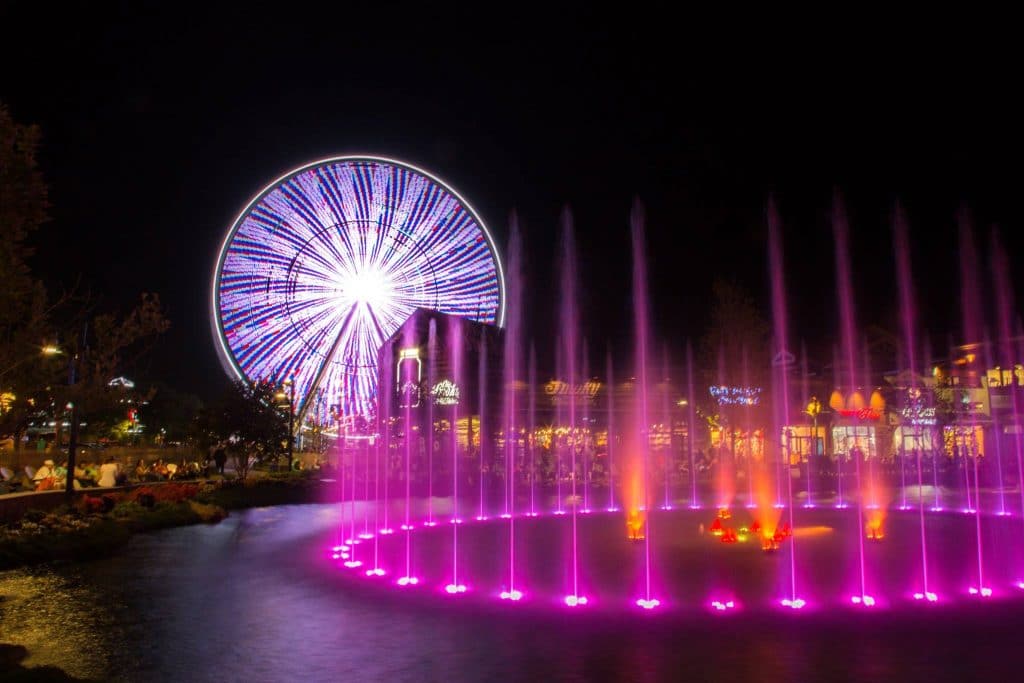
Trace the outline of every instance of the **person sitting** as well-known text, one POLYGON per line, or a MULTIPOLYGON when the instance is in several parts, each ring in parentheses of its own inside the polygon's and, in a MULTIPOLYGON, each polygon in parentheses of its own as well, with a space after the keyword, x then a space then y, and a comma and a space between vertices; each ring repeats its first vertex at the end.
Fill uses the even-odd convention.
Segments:
POLYGON ((33 476, 33 482, 38 484, 40 482, 48 478, 53 478, 54 474, 55 462, 51 459, 46 459, 41 467, 37 470, 35 472, 33 476))
POLYGON ((169 474, 168 469, 166 465, 162 459, 158 459, 153 465, 151 469, 151 472, 156 475, 158 479, 167 479, 169 474))
POLYGON ((100 468, 100 478, 98 484, 101 487, 107 488, 116 486, 116 480, 119 468, 113 457, 108 457, 106 461, 100 468))
POLYGON ((169 463, 164 466, 166 473, 166 478, 169 480, 174 478, 178 471, 178 465, 173 463, 169 463))
POLYGON ((135 478, 139 481, 143 481, 150 471, 141 457, 137 462, 134 469, 134 474, 135 478))

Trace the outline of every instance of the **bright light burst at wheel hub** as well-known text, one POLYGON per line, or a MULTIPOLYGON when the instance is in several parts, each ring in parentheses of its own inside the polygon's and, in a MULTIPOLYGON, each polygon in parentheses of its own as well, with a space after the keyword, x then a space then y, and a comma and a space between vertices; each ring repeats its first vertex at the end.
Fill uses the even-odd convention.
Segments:
POLYGON ((212 287, 213 327, 222 361, 230 375, 254 381, 294 378, 298 412, 323 424, 337 418, 372 415, 376 396, 376 353, 416 308, 425 308, 501 326, 504 313, 504 281, 497 250, 487 228, 466 201, 444 183, 424 171, 398 161, 368 157, 340 157, 311 163, 283 175, 253 198, 230 227, 219 254, 212 287))

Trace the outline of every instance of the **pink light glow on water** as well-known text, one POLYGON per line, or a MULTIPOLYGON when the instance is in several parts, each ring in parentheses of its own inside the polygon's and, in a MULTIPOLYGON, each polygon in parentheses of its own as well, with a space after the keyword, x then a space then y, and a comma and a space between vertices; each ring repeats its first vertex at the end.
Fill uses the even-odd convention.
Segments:
POLYGON ((368 540, 374 538, 374 534, 367 532, 365 532, 358 535, 359 539, 366 540, 368 540))
POLYGON ((428 522, 424 522, 424 526, 427 527, 433 527, 437 526, 437 522, 435 521, 426 521, 428 522))
POLYGON ((454 518, 450 520, 449 521, 450 524, 462 524, 463 520, 460 518, 454 518))
POLYGON ((1024 590, 1024 581, 1019 581, 1015 584, 1018 589, 1024 590))
POLYGON ((344 562, 344 566, 348 568, 356 568, 362 566, 362 562, 357 560, 351 560, 344 562))
POLYGON ((500 518, 503 519, 507 520, 512 518, 512 515, 508 513, 504 513, 500 515, 500 518))
POLYGON ((397 585, 405 587, 406 586, 416 586, 419 582, 419 578, 412 576, 403 576, 396 581, 397 585))
POLYGON ((375 577, 385 576, 385 571, 379 567, 365 571, 366 576, 372 577, 377 576, 375 577))
POLYGON ((620 508, 616 507, 608 507, 604 509, 606 512, 610 512, 612 513, 620 511, 620 508))
POLYGON ((394 529, 390 528, 383 528, 378 532, 382 535, 390 535, 394 533, 394 529))
POLYGON ((983 597, 992 597, 992 589, 988 587, 981 587, 980 589, 972 586, 968 589, 968 593, 971 595, 983 597))
MULTIPOLYGON (((402 525, 401 526, 401 530, 406 531, 410 531, 414 529, 415 529, 415 525, 409 524, 404 524, 402 525)), ((433 525, 432 523, 431 526, 433 525)))
POLYGON ((477 521, 485 521, 489 518, 488 517, 483 515, 479 515, 475 517, 476 522, 477 521))
POLYGON ((562 510, 560 509, 553 512, 554 515, 564 515, 566 514, 565 510, 562 510))
POLYGON ((500 594, 500 598, 503 600, 518 601, 522 599, 523 595, 522 591, 516 590, 509 591, 502 591, 500 594))
POLYGON ((467 586, 462 584, 449 584, 444 587, 445 592, 451 595, 461 594, 467 592, 467 586))
POLYGON ((525 514, 528 517, 537 517, 541 514, 537 512, 530 512, 525 514))
POLYGON ((862 605, 866 607, 871 607, 875 606, 876 602, 872 596, 868 595, 862 595, 858 596, 856 595, 851 597, 851 602, 856 605, 862 605))
POLYGON ((933 592, 927 591, 929 592, 915 592, 913 596, 915 600, 926 600, 933 603, 938 601, 938 596, 933 592))
POLYGON ((729 610, 734 609, 736 605, 735 601, 731 600, 726 601, 714 600, 710 604, 713 609, 720 612, 729 610))
POLYGON ((661 603, 659 599, 653 598, 648 599, 640 598, 635 601, 635 604, 642 608, 646 610, 651 610, 657 608, 661 603))
POLYGON ((796 610, 802 609, 807 604, 805 600, 800 598, 794 599, 782 599, 781 604, 786 607, 796 610))
POLYGON ((564 599, 564 604, 570 607, 583 606, 587 605, 588 601, 587 597, 583 596, 573 595, 567 595, 564 599))

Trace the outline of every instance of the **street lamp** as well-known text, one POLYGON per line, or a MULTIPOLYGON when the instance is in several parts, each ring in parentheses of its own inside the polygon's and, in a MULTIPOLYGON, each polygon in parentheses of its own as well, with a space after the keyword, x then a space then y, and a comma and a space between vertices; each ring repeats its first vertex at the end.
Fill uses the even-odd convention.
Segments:
MULTIPOLYGON (((37 357, 34 353, 22 358, 0 372, 0 377, 2 377, 11 371, 28 361, 37 357)), ((63 353, 59 347, 52 345, 47 345, 40 348, 41 355, 49 357, 63 353)))
POLYGON ((812 417, 811 453, 813 455, 817 455, 817 420, 818 416, 822 411, 822 405, 816 396, 812 396, 804 412, 812 417))

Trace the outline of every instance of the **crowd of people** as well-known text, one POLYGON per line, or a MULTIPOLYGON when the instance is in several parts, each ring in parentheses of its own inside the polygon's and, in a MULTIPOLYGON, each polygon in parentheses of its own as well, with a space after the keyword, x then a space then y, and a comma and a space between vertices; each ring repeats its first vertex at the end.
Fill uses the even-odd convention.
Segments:
MULTIPOLYGON (((147 463, 142 457, 132 466, 125 467, 113 457, 108 457, 101 461, 84 458, 74 466, 74 489, 99 488, 109 488, 134 483, 179 480, 191 480, 210 477, 214 473, 224 474, 225 459, 220 451, 200 462, 183 458, 178 463, 160 459, 147 463)), ((27 465, 22 471, 14 471, 9 468, 0 468, 0 494, 28 491, 62 490, 67 486, 68 464, 66 460, 58 464, 52 459, 47 459, 37 469, 27 465)))

